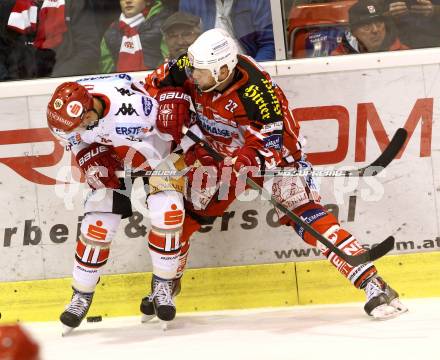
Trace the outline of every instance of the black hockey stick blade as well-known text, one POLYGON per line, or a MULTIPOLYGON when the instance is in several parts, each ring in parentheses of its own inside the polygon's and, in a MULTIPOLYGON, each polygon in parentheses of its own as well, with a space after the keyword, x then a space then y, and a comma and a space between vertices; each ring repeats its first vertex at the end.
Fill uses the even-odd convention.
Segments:
POLYGON ((395 240, 393 236, 389 236, 389 237, 379 244, 371 249, 369 252, 370 252, 370 261, 375 261, 389 252, 394 249, 395 244, 395 240))
POLYGON ((395 240, 393 236, 389 236, 388 238, 371 249, 361 254, 352 256, 350 255, 347 256, 347 261, 350 265, 355 266, 361 265, 361 264, 377 260, 385 255, 393 249, 395 244, 395 240))
POLYGON ((397 155, 402 148, 408 136, 407 130, 403 128, 399 128, 394 135, 387 147, 377 159, 367 166, 363 168, 354 170, 347 171, 344 176, 356 176, 360 177, 365 176, 375 176, 391 163, 392 161, 397 155))

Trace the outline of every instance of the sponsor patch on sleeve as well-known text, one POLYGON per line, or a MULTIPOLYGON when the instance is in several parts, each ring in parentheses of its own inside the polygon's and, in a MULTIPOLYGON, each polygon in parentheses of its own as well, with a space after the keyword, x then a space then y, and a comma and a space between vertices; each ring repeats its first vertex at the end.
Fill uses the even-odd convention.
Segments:
POLYGON ((281 150, 282 146, 282 135, 270 135, 263 140, 264 142, 264 147, 268 149, 272 149, 281 150))
POLYGON ((153 109, 153 104, 152 100, 146 97, 142 97, 143 110, 145 115, 148 116, 150 115, 153 109))
POLYGON ((263 134, 268 133, 270 133, 279 130, 283 130, 283 121, 279 121, 272 123, 263 125, 263 126, 260 132, 263 134))

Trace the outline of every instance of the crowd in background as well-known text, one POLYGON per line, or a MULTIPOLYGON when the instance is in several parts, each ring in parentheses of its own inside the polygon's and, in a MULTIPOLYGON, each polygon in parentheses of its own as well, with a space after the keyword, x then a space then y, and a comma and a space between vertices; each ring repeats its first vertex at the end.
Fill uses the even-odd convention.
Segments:
MULTIPOLYGON (((88 74, 135 71, 154 69, 166 60, 178 57, 204 31, 217 26, 229 32, 236 41, 241 53, 249 55, 259 61, 275 60, 275 50, 270 0, 48 0, 1 0, 0 5, 0 80, 30 79, 44 77, 57 77, 88 74)), ((313 6, 330 2, 311 0, 282 0, 279 5, 284 7, 286 33, 295 35, 303 31, 302 43, 290 44, 288 57, 301 57, 322 56, 440 46, 440 0, 409 0, 405 1, 383 0, 342 0, 350 6, 345 24, 331 24, 315 26, 312 22, 302 29, 297 25, 295 11, 307 6, 313 11, 313 6), (300 55, 294 50, 299 47, 303 50, 300 55)))
POLYGON ((310 57, 400 50, 436 47, 440 46, 440 0, 346 0, 336 1, 314 0, 294 1, 290 9, 288 24, 292 57, 310 57), (303 19, 304 14, 313 14, 308 22, 303 19))

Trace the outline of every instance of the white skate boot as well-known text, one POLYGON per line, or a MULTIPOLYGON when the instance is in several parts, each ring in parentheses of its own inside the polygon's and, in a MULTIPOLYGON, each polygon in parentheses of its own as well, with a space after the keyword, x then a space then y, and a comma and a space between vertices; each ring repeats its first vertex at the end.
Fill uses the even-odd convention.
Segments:
POLYGON ((398 293, 393 289, 379 276, 375 276, 369 280, 364 288, 367 297, 367 301, 363 308, 367 314, 378 320, 384 320, 396 317, 409 310, 405 305, 401 303, 398 293))

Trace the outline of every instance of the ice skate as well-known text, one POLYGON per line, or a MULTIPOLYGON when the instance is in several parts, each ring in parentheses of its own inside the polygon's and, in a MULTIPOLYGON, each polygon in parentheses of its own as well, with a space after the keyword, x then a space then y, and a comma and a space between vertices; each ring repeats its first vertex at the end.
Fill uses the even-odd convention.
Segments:
POLYGON ((152 284, 152 294, 149 295, 143 298, 140 306, 140 310, 143 315, 141 321, 143 323, 147 322, 156 316, 165 322, 162 325, 163 330, 166 330, 166 322, 174 319, 176 310, 175 311, 174 299, 180 292, 181 287, 180 284, 180 279, 168 280, 162 280, 153 275, 152 284))
POLYGON ((398 316, 407 311, 408 311, 407 307, 401 303, 398 293, 387 284, 382 278, 376 276, 370 279, 364 289, 367 296, 367 301, 364 308, 367 314, 378 320, 387 320, 398 316))
POLYGON ((73 288, 73 293, 70 304, 66 308, 66 309, 60 316, 60 320, 63 325, 63 330, 62 335, 65 336, 72 332, 75 328, 79 326, 86 315, 91 305, 94 293, 83 293, 73 288))

